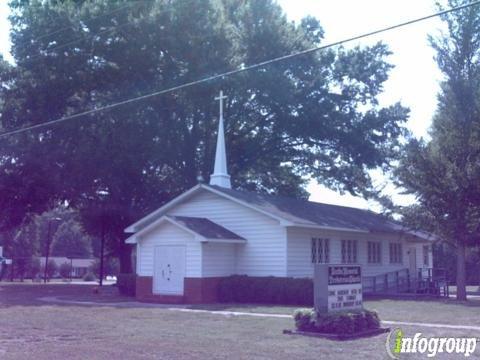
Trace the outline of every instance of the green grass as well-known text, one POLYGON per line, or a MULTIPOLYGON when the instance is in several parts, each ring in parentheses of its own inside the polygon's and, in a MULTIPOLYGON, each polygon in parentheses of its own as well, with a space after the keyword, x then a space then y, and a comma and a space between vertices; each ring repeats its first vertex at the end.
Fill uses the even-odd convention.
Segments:
MULTIPOLYGON (((201 313, 186 313, 159 307, 133 307, 129 308, 115 307, 56 305, 43 303, 36 298, 43 296, 56 296, 73 299, 78 298, 94 300, 100 298, 102 302, 117 301, 117 296, 107 291, 100 295, 93 294, 89 286, 60 285, 42 286, 0 285, 0 359, 36 359, 40 360, 71 359, 229 359, 327 359, 386 359, 385 344, 386 335, 352 341, 342 342, 282 334, 282 329, 293 329, 293 321, 289 319, 225 316, 201 313)), ((452 304, 421 303, 389 301, 367 302, 377 308, 383 316, 395 317, 401 321, 408 311, 415 320, 448 314, 434 314, 438 311, 457 309, 456 318, 449 318, 449 323, 464 324, 478 323, 475 318, 467 320, 475 311, 478 315, 479 308, 452 304), (429 317, 421 312, 430 312, 429 317)), ((291 313, 295 307, 240 305, 227 306, 211 305, 211 309, 282 313, 291 313)), ((413 327, 402 327, 408 335, 421 332, 426 336, 473 336, 467 331, 413 327)), ((480 352, 479 348, 471 358, 479 358, 480 352)))

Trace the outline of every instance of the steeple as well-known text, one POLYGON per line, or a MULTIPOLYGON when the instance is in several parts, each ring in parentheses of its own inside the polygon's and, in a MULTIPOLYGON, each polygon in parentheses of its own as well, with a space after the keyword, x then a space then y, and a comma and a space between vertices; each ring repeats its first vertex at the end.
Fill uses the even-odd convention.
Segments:
POLYGON ((231 188, 230 176, 228 175, 227 168, 227 161, 226 152, 224 131, 223 114, 223 100, 227 98, 227 97, 223 95, 223 91, 220 91, 219 97, 215 97, 215 100, 219 100, 219 107, 220 111, 219 120, 219 124, 217 138, 215 161, 213 174, 211 174, 210 179, 210 185, 215 185, 226 188, 231 188))

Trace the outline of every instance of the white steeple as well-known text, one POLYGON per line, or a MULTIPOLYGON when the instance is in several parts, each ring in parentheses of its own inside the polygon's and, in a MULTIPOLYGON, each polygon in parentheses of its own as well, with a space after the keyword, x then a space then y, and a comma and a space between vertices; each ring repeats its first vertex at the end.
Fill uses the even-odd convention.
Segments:
POLYGON ((227 168, 227 161, 226 152, 224 131, 223 116, 223 100, 227 98, 227 97, 223 95, 223 91, 220 91, 219 97, 215 97, 215 100, 219 100, 220 113, 219 118, 219 124, 217 138, 215 161, 213 174, 211 174, 210 179, 210 185, 217 185, 226 188, 231 188, 230 176, 228 175, 227 168))

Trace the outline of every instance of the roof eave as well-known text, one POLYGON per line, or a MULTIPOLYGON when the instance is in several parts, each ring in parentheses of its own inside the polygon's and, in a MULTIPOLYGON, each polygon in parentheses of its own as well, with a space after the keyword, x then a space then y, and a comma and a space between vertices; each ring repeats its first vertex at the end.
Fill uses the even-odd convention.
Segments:
POLYGON ((204 243, 223 243, 240 244, 244 244, 247 242, 246 239, 236 239, 218 238, 203 238, 205 239, 201 241, 204 243))
POLYGON ((315 224, 295 223, 291 222, 293 223, 286 224, 282 224, 283 226, 288 227, 299 227, 312 229, 325 230, 338 231, 347 232, 368 233, 370 233, 370 231, 361 229, 356 229, 348 228, 336 227, 326 226, 315 224))

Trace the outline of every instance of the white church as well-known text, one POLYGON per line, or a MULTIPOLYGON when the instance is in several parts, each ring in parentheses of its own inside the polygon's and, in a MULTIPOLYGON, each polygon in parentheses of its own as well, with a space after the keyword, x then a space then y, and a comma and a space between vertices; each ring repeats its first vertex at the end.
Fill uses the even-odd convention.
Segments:
POLYGON ((125 241, 136 246, 136 295, 139 300, 172 303, 204 303, 217 301, 217 287, 222 278, 237 274, 258 277, 272 276, 279 277, 312 278, 314 263, 347 264, 357 264, 361 266, 363 279, 387 278, 389 274, 405 271, 413 276, 423 269, 430 269, 432 265, 432 236, 422 232, 412 231, 399 224, 371 211, 355 208, 331 205, 292 198, 260 194, 232 189, 228 174, 223 119, 223 94, 220 92, 220 112, 214 169, 209 185, 200 183, 124 230, 132 235, 125 241))

